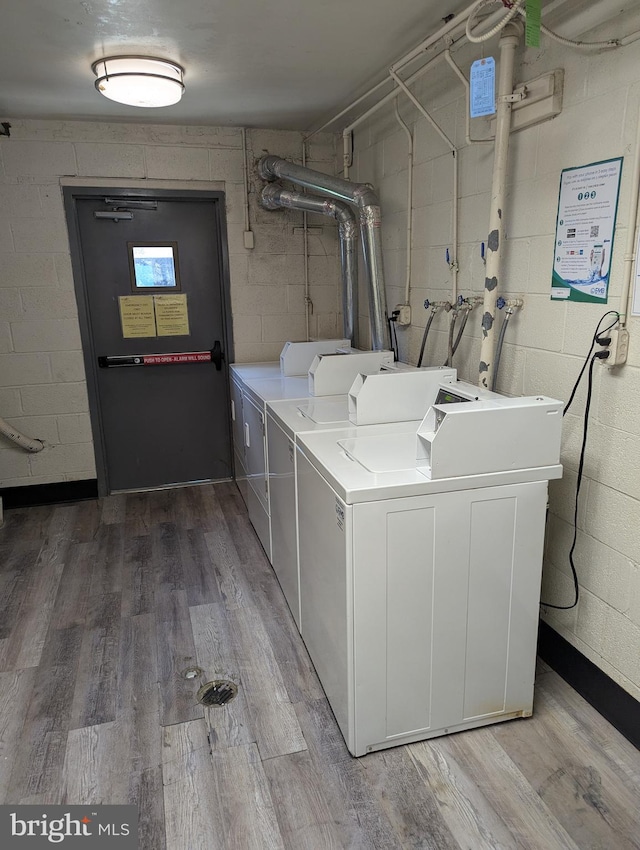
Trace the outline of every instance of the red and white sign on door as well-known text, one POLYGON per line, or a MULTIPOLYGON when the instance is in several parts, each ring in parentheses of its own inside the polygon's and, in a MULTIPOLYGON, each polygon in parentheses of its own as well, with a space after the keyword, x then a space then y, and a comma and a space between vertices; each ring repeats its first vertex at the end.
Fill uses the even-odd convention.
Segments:
POLYGON ((209 362, 213 359, 210 351, 203 351, 201 352, 190 352, 166 354, 148 355, 143 355, 142 360, 144 365, 162 365, 184 363, 209 362))

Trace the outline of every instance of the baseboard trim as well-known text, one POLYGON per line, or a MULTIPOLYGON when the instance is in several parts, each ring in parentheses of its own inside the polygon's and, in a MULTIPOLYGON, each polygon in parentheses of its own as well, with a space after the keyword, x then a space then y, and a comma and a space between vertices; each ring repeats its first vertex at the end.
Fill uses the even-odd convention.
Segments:
POLYGON ((539 629, 538 652, 541 658, 550 666, 625 737, 640 750, 640 703, 546 623, 541 620, 539 629))
POLYGON ((86 479, 78 481, 60 482, 19 487, 0 488, 0 496, 5 510, 16 508, 30 507, 60 503, 67 503, 98 498, 98 488, 96 479, 86 479))

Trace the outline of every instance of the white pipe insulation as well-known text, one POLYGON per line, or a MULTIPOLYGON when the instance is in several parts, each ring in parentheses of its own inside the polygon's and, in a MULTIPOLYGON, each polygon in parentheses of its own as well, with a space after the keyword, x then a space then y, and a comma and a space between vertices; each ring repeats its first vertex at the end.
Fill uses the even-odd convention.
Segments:
POLYGON ((498 293, 504 246, 504 205, 506 194, 506 187, 514 73, 515 54, 522 30, 521 24, 509 23, 503 30, 499 45, 500 54, 497 97, 495 147, 487 244, 485 285, 483 302, 482 337, 479 368, 479 385, 492 388, 494 365, 496 304, 498 293))
POLYGON ((390 346, 382 256, 381 221, 379 201, 376 193, 370 185, 353 183, 338 177, 331 176, 290 162, 273 155, 268 155, 261 158, 258 164, 258 172, 263 179, 273 181, 280 178, 333 197, 351 204, 358 209, 362 246, 368 281, 370 326, 372 350, 389 350, 390 346))
POLYGON ((14 443, 28 452, 35 453, 42 451, 45 447, 44 442, 38 439, 29 438, 23 434, 17 429, 7 423, 4 419, 0 418, 0 434, 2 434, 14 443))

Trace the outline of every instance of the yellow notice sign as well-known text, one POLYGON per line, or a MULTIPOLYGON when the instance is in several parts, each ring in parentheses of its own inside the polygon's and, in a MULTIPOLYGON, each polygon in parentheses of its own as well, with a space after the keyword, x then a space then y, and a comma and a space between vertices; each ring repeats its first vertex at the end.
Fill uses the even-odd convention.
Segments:
POLYGON ((153 296, 155 304, 157 331, 158 336, 181 336, 190 334, 186 294, 173 294, 171 295, 159 295, 153 296))
POLYGON ((153 300, 153 296, 137 296, 119 296, 119 305, 123 338, 156 337, 156 326, 153 300))

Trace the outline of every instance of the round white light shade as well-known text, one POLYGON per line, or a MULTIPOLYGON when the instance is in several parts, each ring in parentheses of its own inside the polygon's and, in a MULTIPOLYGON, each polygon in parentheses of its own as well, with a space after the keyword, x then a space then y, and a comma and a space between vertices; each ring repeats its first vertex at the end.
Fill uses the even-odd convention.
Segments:
POLYGON ((95 83, 96 89, 106 97, 119 103, 139 107, 160 107, 175 104, 181 99, 184 90, 183 77, 183 69, 177 64, 164 60, 145 57, 123 57, 103 58, 93 63, 92 69, 98 78, 95 83))

